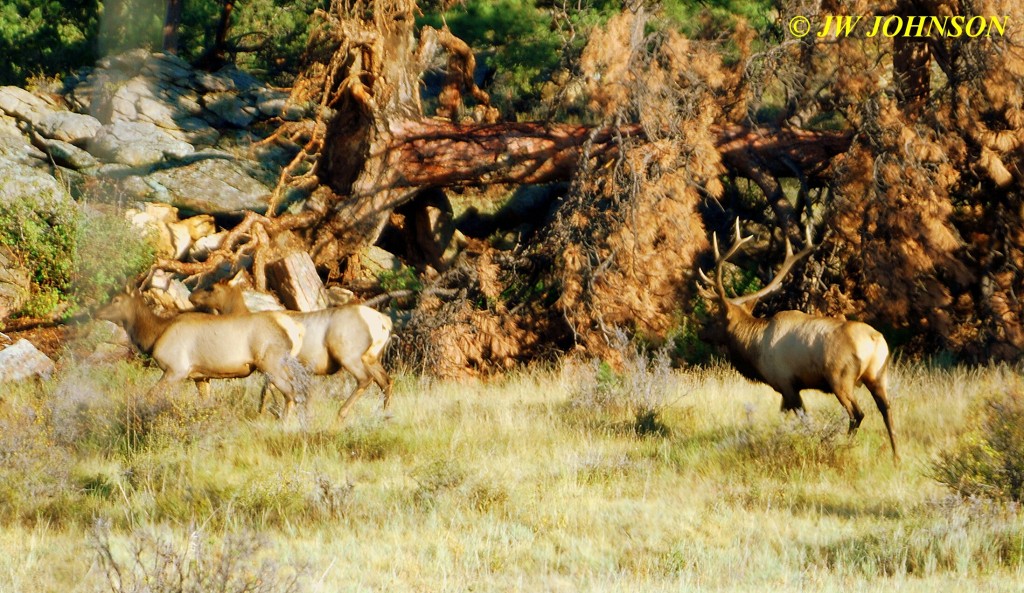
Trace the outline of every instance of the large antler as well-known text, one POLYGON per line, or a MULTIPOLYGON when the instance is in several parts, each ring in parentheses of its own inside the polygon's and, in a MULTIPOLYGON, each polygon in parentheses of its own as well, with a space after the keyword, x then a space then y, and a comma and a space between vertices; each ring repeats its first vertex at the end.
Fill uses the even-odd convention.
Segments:
MULTIPOLYGON (((713 245, 716 262, 715 277, 714 285, 720 298, 733 304, 738 305, 757 300, 781 287, 782 281, 796 262, 809 254, 815 247, 812 241, 810 225, 806 230, 806 246, 799 252, 794 254, 788 236, 786 240, 786 259, 772 280, 764 287, 753 293, 732 298, 728 297, 725 291, 723 281, 723 268, 726 261, 737 252, 741 246, 751 240, 753 236, 742 237, 738 217, 735 222, 735 229, 733 243, 724 256, 720 256, 717 238, 717 233, 713 233, 713 245)), ((711 285, 711 280, 704 274, 703 270, 698 269, 699 274, 704 281, 711 285)))
POLYGON ((717 239, 717 232, 713 233, 713 246, 715 258, 715 281, 713 282, 709 279, 702 269, 698 268, 698 272, 703 281, 710 285, 714 285, 719 297, 724 300, 728 300, 724 287, 723 280, 723 265, 731 256, 735 254, 742 245, 751 240, 753 236, 742 237, 740 232, 739 219, 735 219, 735 235, 731 246, 725 256, 721 256, 717 239))

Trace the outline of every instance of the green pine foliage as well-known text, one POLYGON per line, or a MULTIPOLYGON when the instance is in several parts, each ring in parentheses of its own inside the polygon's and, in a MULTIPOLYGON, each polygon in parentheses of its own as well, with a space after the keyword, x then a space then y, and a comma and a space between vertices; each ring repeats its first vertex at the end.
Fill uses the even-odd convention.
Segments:
POLYGON ((0 53, 4 58, 0 63, 0 84, 22 84, 32 76, 62 73, 93 63, 95 59, 95 40, 98 34, 100 6, 100 0, 0 0, 0 53))

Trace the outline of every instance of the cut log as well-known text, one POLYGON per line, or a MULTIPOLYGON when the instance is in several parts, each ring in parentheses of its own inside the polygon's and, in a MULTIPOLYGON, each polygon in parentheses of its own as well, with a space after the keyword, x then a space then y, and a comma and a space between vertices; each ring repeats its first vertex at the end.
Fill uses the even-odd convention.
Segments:
POLYGON ((328 305, 324 292, 324 288, 313 261, 309 254, 305 252, 294 252, 266 266, 269 284, 274 287, 282 302, 289 310, 310 311, 322 309, 328 305))

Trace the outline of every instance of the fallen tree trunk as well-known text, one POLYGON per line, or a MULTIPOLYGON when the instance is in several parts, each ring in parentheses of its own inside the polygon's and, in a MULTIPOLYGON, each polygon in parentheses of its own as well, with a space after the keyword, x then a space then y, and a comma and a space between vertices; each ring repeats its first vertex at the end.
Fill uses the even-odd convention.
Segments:
MULTIPOLYGON (((580 166, 600 167, 615 159, 624 140, 646 140, 646 132, 637 124, 613 128, 562 124, 517 122, 465 125, 444 120, 426 119, 391 121, 385 133, 380 133, 361 150, 367 158, 357 163, 351 150, 337 151, 326 145, 327 158, 320 171, 321 180, 332 190, 326 198, 335 213, 332 224, 324 226, 330 233, 317 238, 315 252, 326 250, 323 257, 335 259, 376 241, 389 213, 425 188, 511 184, 539 184, 568 180, 580 166), (364 172, 353 180, 352 167, 364 172), (332 160, 330 155, 344 155, 338 160, 332 160)), ((787 129, 770 131, 732 125, 713 129, 723 161, 734 175, 751 179, 765 192, 775 210, 780 225, 788 234, 796 216, 778 181, 782 177, 797 177, 805 184, 816 185, 835 157, 850 148, 852 133, 787 129)), ((345 148, 352 148, 353 142, 343 141, 345 148)))
MULTIPOLYGON (((381 162, 384 174, 376 177, 375 185, 359 187, 360 192, 346 197, 353 200, 361 200, 386 190, 498 184, 541 184, 568 179, 583 160, 607 161, 617 156, 620 143, 625 139, 643 139, 647 136, 639 125, 597 128, 577 125, 524 122, 466 125, 438 119, 424 119, 391 123, 389 145, 371 153, 381 162)), ((852 133, 790 129, 770 131, 732 125, 711 130, 719 137, 718 146, 724 161, 737 175, 755 180, 760 176, 817 178, 830 164, 832 158, 848 149, 852 140, 852 133)), ((331 182, 332 169, 328 165, 323 181, 339 190, 348 189, 331 182)), ((352 161, 346 158, 345 167, 352 166, 352 161)))

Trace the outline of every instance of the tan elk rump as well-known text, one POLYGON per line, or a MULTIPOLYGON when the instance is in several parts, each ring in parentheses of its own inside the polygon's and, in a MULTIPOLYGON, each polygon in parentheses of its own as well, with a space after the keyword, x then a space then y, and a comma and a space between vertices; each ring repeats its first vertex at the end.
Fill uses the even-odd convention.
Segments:
MULTIPOLYGON (((338 418, 343 418, 373 381, 384 393, 383 407, 386 411, 390 402, 392 387, 391 379, 380 362, 380 357, 391 335, 392 325, 390 318, 369 307, 358 305, 347 305, 309 312, 281 312, 304 327, 305 333, 297 358, 316 375, 332 375, 343 368, 354 376, 358 384, 338 411, 338 418)), ((236 318, 251 315, 240 288, 224 283, 218 283, 207 289, 193 292, 190 299, 195 306, 222 313, 228 317, 236 318)), ((264 410, 266 387, 261 395, 260 412, 264 410)))
POLYGON ((284 314, 269 312, 242 319, 197 313, 187 313, 169 317, 158 316, 149 307, 140 293, 116 295, 110 303, 97 311, 95 317, 121 324, 138 349, 151 356, 164 373, 152 390, 186 379, 193 379, 202 395, 208 392, 208 379, 246 377, 257 369, 286 396, 286 414, 293 408, 298 389, 295 367, 305 331, 303 326, 284 314))
POLYGON ((725 255, 720 255, 716 235, 714 241, 716 265, 714 282, 700 271, 701 278, 715 289, 710 294, 719 304, 719 322, 723 324, 731 362, 745 377, 768 384, 782 395, 782 410, 805 414, 800 390, 813 389, 834 394, 849 416, 849 431, 852 435, 861 424, 864 414, 854 398, 855 388, 863 384, 870 392, 883 418, 895 460, 899 460, 887 392, 888 346, 880 333, 865 323, 807 314, 793 310, 780 312, 766 318, 755 317, 752 312, 757 300, 780 287, 783 279, 795 263, 813 250, 809 231, 805 248, 794 255, 787 239, 785 261, 770 283, 755 293, 729 298, 723 284, 723 265, 750 237, 741 237, 737 219, 733 244, 725 255))

